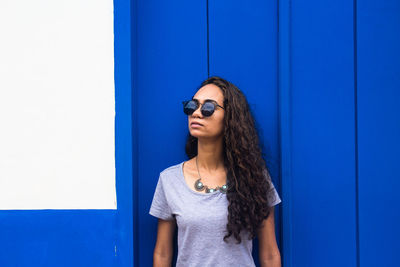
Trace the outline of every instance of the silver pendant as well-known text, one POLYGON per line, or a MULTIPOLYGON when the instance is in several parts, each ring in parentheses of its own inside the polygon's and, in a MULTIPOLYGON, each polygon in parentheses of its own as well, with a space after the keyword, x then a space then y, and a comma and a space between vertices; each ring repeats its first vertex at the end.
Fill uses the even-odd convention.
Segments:
POLYGON ((194 186, 197 191, 203 191, 205 189, 204 185, 200 180, 199 178, 198 181, 197 179, 194 186))
POLYGON ((206 191, 206 193, 212 193, 216 191, 216 189, 212 188, 208 188, 207 186, 206 191))
POLYGON ((222 193, 226 193, 228 188, 227 187, 226 183, 225 185, 224 185, 221 187, 219 187, 219 191, 222 193))

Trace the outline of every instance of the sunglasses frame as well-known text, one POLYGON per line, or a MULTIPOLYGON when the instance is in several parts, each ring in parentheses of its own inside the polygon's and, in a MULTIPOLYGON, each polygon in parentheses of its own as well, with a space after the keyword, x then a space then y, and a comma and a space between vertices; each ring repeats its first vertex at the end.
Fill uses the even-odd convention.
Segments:
POLYGON ((212 115, 216 109, 216 107, 220 107, 220 108, 224 109, 224 107, 220 106, 215 100, 207 99, 203 102, 205 103, 201 103, 196 99, 189 99, 191 100, 182 101, 182 103, 184 106, 185 109, 185 106, 188 102, 193 101, 196 103, 196 109, 190 114, 188 114, 184 113, 189 116, 190 115, 192 115, 200 106, 200 110, 203 116, 207 117, 212 116, 212 115), (211 114, 209 115, 204 114, 203 112, 204 110, 202 109, 204 104, 206 104, 207 103, 212 103, 214 106, 214 108, 211 114))

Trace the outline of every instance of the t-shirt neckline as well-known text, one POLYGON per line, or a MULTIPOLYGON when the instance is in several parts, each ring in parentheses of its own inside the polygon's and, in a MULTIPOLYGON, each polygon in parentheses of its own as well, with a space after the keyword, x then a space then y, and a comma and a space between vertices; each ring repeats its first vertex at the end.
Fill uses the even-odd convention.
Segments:
POLYGON ((183 170, 183 166, 185 162, 184 160, 183 162, 181 162, 179 167, 180 171, 181 180, 184 184, 185 188, 194 194, 198 195, 209 196, 214 195, 219 193, 222 194, 219 190, 213 191, 215 192, 207 193, 203 193, 195 191, 194 190, 190 188, 185 179, 183 170))

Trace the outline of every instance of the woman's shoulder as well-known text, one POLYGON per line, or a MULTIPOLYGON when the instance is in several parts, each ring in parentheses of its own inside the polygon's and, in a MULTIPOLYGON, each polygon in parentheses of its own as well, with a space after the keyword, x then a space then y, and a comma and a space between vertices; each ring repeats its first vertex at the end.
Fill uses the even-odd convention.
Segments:
POLYGON ((183 161, 178 163, 177 163, 168 167, 167 167, 160 172, 160 176, 166 177, 179 175, 181 171, 182 165, 185 162, 183 161))
POLYGON ((178 181, 182 180, 183 171, 182 170, 182 166, 183 162, 181 162, 167 167, 160 172, 159 181, 162 185, 165 191, 169 191, 174 192, 180 187, 181 183, 178 181))

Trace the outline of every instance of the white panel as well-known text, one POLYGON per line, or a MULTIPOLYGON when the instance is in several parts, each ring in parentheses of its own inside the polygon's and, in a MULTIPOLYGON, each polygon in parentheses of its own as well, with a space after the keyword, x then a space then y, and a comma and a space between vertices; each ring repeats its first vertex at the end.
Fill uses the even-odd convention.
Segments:
POLYGON ((113 0, 0 0, 0 181, 0 209, 116 209, 114 134, 115 100, 114 94, 113 19, 113 0))

